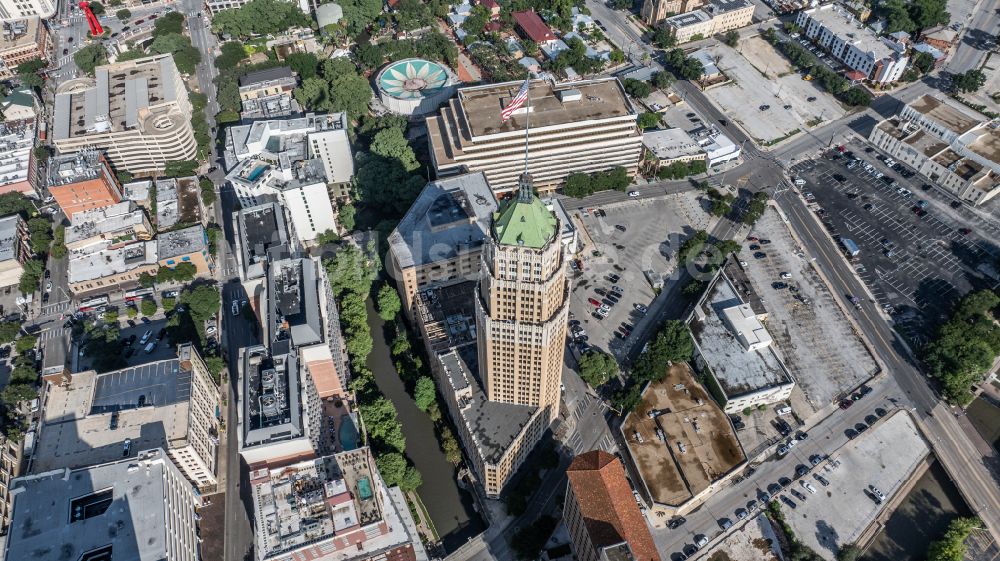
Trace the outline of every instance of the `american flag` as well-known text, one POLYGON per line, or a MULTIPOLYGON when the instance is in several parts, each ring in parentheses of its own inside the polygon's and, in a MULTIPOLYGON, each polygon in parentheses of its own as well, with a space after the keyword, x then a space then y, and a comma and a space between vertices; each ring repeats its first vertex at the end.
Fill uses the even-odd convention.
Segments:
POLYGON ((511 99, 505 108, 501 112, 502 122, 506 122, 516 110, 523 106, 526 101, 527 101, 529 88, 529 80, 526 79, 515 97, 511 99))

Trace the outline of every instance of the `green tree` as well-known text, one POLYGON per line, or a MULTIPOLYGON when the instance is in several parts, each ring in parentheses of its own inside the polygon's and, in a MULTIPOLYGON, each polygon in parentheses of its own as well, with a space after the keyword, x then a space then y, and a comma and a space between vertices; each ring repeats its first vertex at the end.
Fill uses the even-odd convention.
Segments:
POLYGON ((22 264, 23 270, 22 274, 19 280, 19 290, 24 294, 30 294, 37 290, 43 274, 43 270, 44 266, 43 262, 37 259, 29 259, 22 264))
POLYGON ((655 128, 659 126, 661 122, 659 114, 654 112, 645 112, 640 115, 638 119, 638 126, 642 129, 655 128))
POLYGON ((39 217, 35 217, 28 220, 27 227, 29 234, 29 241, 32 251, 37 254, 46 254, 52 242, 52 238, 51 223, 45 218, 39 217))
POLYGON ((199 322, 205 321, 218 312, 221 304, 221 298, 218 289, 210 285, 200 284, 195 287, 182 292, 180 301, 187 306, 187 311, 193 319, 199 322))
POLYGON ((400 489, 406 492, 416 491, 422 484, 422 474, 413 466, 408 466, 405 471, 403 478, 399 483, 400 489))
POLYGON ((210 206, 216 202, 217 198, 214 185, 210 179, 204 178, 199 181, 200 190, 202 201, 205 206, 210 206))
POLYGON ((156 277, 145 272, 140 274, 139 281, 141 287, 145 288, 149 288, 153 287, 156 281, 156 277))
POLYGON ((65 244, 65 227, 61 224, 55 227, 52 245, 50 246, 49 253, 50 257, 57 259, 62 259, 69 253, 65 244))
POLYGON ((355 228, 355 207, 350 204, 345 204, 340 206, 338 215, 341 227, 347 231, 353 231, 355 228))
POLYGON ((414 391, 414 399, 418 408, 426 412, 436 400, 436 390, 434 382, 432 378, 425 376, 421 376, 417 381, 414 391))
POLYGON ((394 128, 381 130, 375 135, 370 147, 371 152, 382 157, 398 161, 406 171, 415 171, 419 166, 415 154, 412 148, 403 136, 402 130, 394 128))
POLYGON ((984 73, 977 69, 972 69, 960 74, 954 75, 952 79, 953 86, 959 91, 965 93, 977 92, 985 84, 986 78, 984 73))
POLYGON ((23 354, 32 349, 34 349, 37 343, 37 338, 31 335, 23 335, 15 341, 15 349, 18 354, 23 354))
POLYGON ((327 229, 319 234, 315 239, 315 243, 321 246, 331 244, 336 242, 340 240, 340 236, 334 231, 330 229, 327 229))
POLYGON ((991 366, 994 360, 1000 353, 1000 328, 996 324, 989 305, 994 300, 978 291, 969 294, 960 302, 951 318, 939 327, 935 338, 923 347, 923 359, 930 374, 941 381, 943 393, 948 400, 954 403, 965 404, 973 399, 969 388, 982 380, 983 375, 991 366))
POLYGON ((654 31, 652 39, 654 44, 659 48, 665 50, 673 48, 677 45, 676 35, 666 26, 660 26, 654 31))
POLYGON ((286 57, 286 62, 293 72, 297 74, 300 80, 316 77, 319 66, 319 61, 315 54, 311 53, 300 53, 296 52, 291 54, 286 57))
POLYGON ((141 301, 140 306, 141 311, 144 316, 150 316, 154 315, 158 311, 158 307, 156 303, 153 299, 146 298, 141 301))
POLYGON ((581 378, 594 388, 601 386, 613 377, 617 375, 619 370, 617 362, 611 355, 598 350, 591 350, 581 356, 579 363, 581 378))
POLYGON ((20 331, 20 324, 17 322, 4 322, 0 324, 0 344, 6 344, 12 342, 16 337, 20 331))
POLYGON ((396 4, 394 11, 394 17, 398 28, 407 31, 413 30, 430 25, 433 21, 434 17, 429 6, 419 0, 402 0, 396 4))
POLYGON ((918 31, 939 25, 944 25, 949 23, 950 19, 950 15, 946 10, 946 0, 911 0, 908 7, 908 11, 911 18, 918 31))
POLYGON ((842 546, 837 553, 836 557, 837 561, 858 561, 863 553, 863 550, 854 543, 850 543, 842 546))
POLYGON ((390 487, 399 485, 404 478, 407 467, 407 462, 403 455, 397 452, 390 452, 379 455, 376 459, 376 462, 379 472, 386 483, 390 487))
POLYGON ((943 538, 930 544, 927 557, 928 561, 963 561, 967 550, 965 542, 973 530, 982 526, 981 520, 974 517, 959 517, 951 521, 943 538))
POLYGON ((131 11, 126 8, 122 8, 115 12, 115 17, 123 22, 132 16, 131 11))
POLYGON ((46 62, 40 58, 36 58, 25 62, 17 66, 15 71, 23 85, 36 90, 42 87, 44 80, 41 75, 40 72, 48 66, 46 62))
POLYGON ((88 4, 90 8, 94 15, 99 16, 104 14, 106 10, 102 3, 94 1, 90 1, 88 4))
POLYGON ((150 54, 172 54, 176 65, 179 71, 184 74, 193 74, 196 66, 201 60, 201 56, 199 51, 193 47, 189 38, 179 33, 169 33, 157 36, 148 49, 150 54))
POLYGON ((402 435, 401 428, 397 419, 396 409, 390 401, 384 397, 378 397, 368 404, 360 403, 360 412, 370 436, 379 443, 378 448, 386 450, 394 450, 401 453, 405 450, 405 439, 402 435))
MULTIPOLYGON (((215 64, 218 68, 223 69, 235 68, 248 57, 244 45, 239 41, 227 41, 220 46, 220 54, 215 60, 215 64)), ((300 73, 300 78, 304 78, 300 73)), ((299 60, 298 58, 293 60, 299 60)))
POLYGON ((422 176, 408 172, 398 160, 385 158, 371 153, 362 153, 357 155, 358 165, 355 181, 358 198, 368 207, 381 208, 401 216, 410 206, 426 183, 422 176))
POLYGON ((648 348, 640 356, 634 365, 632 375, 637 382, 642 382, 662 379, 666 372, 666 366, 668 362, 680 362, 689 361, 693 355, 694 348, 690 333, 683 321, 676 320, 668 320, 650 343, 648 348))
POLYGON ((162 36, 173 34, 182 34, 184 30, 184 16, 179 12, 174 11, 160 16, 156 21, 154 25, 154 29, 152 34, 154 38, 158 38, 162 36))
MULTIPOLYGON (((221 11, 212 16, 212 29, 217 33, 240 37, 246 37, 278 33, 296 27, 310 27, 311 19, 303 13, 297 4, 292 3, 281 0, 252 0, 239 8, 221 11)), ((346 20, 349 9, 347 5, 343 5, 346 20)))
POLYGON ((723 42, 730 47, 735 48, 739 42, 740 36, 738 31, 734 30, 729 30, 723 37, 723 42))
POLYGON ((14 384, 6 387, 2 393, 2 400, 7 404, 17 404, 25 401, 29 401, 37 397, 37 391, 33 385, 23 384, 14 384))
POLYGON ((392 321, 399 313, 401 309, 401 303, 397 292, 390 284, 384 283, 379 289, 377 296, 377 306, 380 317, 385 321, 392 321))
POLYGON ((927 73, 933 70, 936 62, 934 56, 926 52, 916 52, 912 60, 912 65, 923 73, 927 73))
POLYGON ((86 74, 93 76, 95 68, 107 63, 107 54, 101 43, 94 43, 85 46, 76 51, 73 56, 74 61, 78 68, 86 74))
POLYGON ((349 33, 353 36, 357 36, 374 22, 382 14, 383 4, 377 0, 345 0, 341 5, 343 12, 343 18, 342 22, 347 28, 349 33))
POLYGON ((852 87, 843 93, 842 98, 845 103, 851 106, 869 106, 872 100, 872 96, 864 89, 860 87, 852 87))
POLYGON ((671 86, 674 82, 674 77, 668 72, 662 71, 654 74, 652 78, 652 84, 657 88, 661 89, 665 89, 671 86))
POLYGON ((129 319, 133 319, 137 317, 138 316, 138 312, 134 306, 127 306, 126 311, 127 316, 129 319))

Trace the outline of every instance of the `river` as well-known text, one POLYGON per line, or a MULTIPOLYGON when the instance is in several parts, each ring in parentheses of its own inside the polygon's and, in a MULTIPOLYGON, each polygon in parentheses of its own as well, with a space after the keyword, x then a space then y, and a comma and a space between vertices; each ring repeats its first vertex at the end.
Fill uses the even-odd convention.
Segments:
POLYGON ((889 519, 885 528, 865 554, 861 561, 922 561, 926 558, 927 548, 930 543, 942 537, 950 521, 957 516, 970 516, 971 512, 939 462, 935 461, 919 480, 889 519))
POLYGON ((417 407, 405 388, 394 367, 384 329, 384 321, 378 316, 370 299, 367 304, 369 325, 373 341, 373 347, 367 361, 368 366, 374 374, 377 385, 382 393, 395 405, 406 441, 406 454, 422 475, 423 483, 418 492, 441 538, 443 546, 449 553, 485 529, 484 523, 474 509, 472 495, 458 487, 455 468, 446 459, 438 443, 432 422, 428 416, 417 407))

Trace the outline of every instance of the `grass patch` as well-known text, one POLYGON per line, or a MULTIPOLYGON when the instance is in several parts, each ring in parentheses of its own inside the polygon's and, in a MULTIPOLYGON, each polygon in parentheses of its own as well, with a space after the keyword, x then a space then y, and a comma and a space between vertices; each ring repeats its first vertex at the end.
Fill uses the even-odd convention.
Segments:
POLYGON ((796 128, 785 135, 781 137, 765 142, 763 146, 772 146, 777 144, 795 135, 800 133, 801 131, 800 129, 796 128))

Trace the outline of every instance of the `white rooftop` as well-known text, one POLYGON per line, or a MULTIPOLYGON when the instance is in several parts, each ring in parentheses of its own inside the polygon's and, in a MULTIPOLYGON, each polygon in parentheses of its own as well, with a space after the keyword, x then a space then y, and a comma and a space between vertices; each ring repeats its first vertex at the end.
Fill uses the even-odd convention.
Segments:
POLYGON ((836 4, 827 4, 804 12, 810 17, 819 23, 833 34, 851 44, 863 52, 871 54, 876 61, 895 55, 895 51, 888 46, 876 33, 876 32, 859 21, 846 9, 836 4))
POLYGON ((643 145, 661 160, 671 160, 704 154, 704 150, 687 132, 680 128, 666 129, 647 131, 643 133, 642 138, 643 145))
POLYGON ((155 240, 130 244, 126 246, 114 249, 101 249, 97 250, 85 249, 71 251, 68 266, 69 283, 76 283, 91 280, 122 273, 143 265, 155 264, 158 262, 155 240))
POLYGON ((128 200, 106 207, 98 208, 74 213, 72 225, 65 230, 65 243, 70 244, 106 234, 121 232, 143 223, 144 216, 143 211, 135 207, 133 202, 128 200))
POLYGON ((720 314, 725 322, 735 334, 745 349, 752 350, 768 347, 773 340, 768 332, 749 304, 741 304, 720 310, 720 314))

